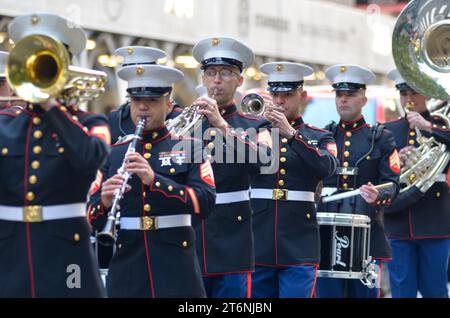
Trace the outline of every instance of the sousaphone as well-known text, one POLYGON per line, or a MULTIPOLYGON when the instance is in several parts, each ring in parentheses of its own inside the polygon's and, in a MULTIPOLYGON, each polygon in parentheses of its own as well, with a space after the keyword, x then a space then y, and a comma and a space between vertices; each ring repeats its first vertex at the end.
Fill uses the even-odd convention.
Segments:
MULTIPOLYGON (((403 9, 398 18, 393 32, 392 45, 393 55, 398 71, 410 87, 423 95, 437 100, 450 101, 450 0, 413 0, 403 9)), ((416 186, 423 192, 427 191, 444 171, 450 160, 450 155, 446 146, 438 142, 432 137, 418 136, 417 140, 420 146, 410 153, 406 162, 402 168, 399 182, 404 185, 401 191, 405 191, 412 186, 416 186)), ((435 111, 430 115, 440 118, 446 128, 450 127, 450 120, 448 114, 450 108, 448 103, 442 103, 443 107, 435 111)))

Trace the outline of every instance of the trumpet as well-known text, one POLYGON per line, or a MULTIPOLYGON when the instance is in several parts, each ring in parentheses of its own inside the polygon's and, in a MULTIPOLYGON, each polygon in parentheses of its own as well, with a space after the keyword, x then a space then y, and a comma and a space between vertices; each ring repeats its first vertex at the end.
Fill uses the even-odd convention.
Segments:
POLYGON ((285 112, 284 111, 283 107, 277 106, 271 103, 267 104, 262 96, 256 93, 250 93, 243 98, 241 102, 241 108, 243 112, 263 116, 265 112, 269 110, 273 110, 281 112, 285 112))
MULTIPOLYGON (((199 109, 199 105, 193 104, 184 108, 180 115, 173 119, 166 120, 166 126, 169 131, 173 134, 177 136, 185 136, 191 131, 196 130, 201 123, 203 119, 203 115, 198 114, 197 110, 199 109)), ((211 99, 212 98, 213 100, 216 94, 216 90, 214 89, 211 99)))
POLYGON ((262 96, 258 94, 254 93, 249 93, 251 94, 248 94, 242 99, 241 104, 241 110, 246 113, 250 113, 258 115, 262 115, 264 113, 265 109, 264 100, 262 96))
MULTIPOLYGON (((111 246, 115 243, 116 239, 116 222, 120 208, 119 203, 125 193, 125 189, 132 174, 126 171, 125 170, 125 164, 128 163, 124 160, 121 167, 117 171, 124 179, 123 183, 121 188, 117 189, 115 193, 112 206, 110 211, 108 215, 107 221, 102 231, 97 234, 97 239, 99 243, 105 246, 111 246)), ((132 138, 133 138, 128 147, 125 157, 130 153, 134 153, 137 144, 143 133, 146 121, 145 117, 140 118, 137 126, 132 138)))
POLYGON ((44 102, 53 97, 57 98, 63 101, 67 104, 88 101, 96 98, 104 92, 107 74, 103 72, 69 65, 70 61, 70 57, 68 52, 64 45, 50 37, 38 34, 34 34, 26 37, 18 41, 10 53, 5 68, 6 78, 10 87, 20 98, 31 103, 39 103, 44 102))
POLYGON ((190 132, 191 130, 195 130, 200 123, 202 122, 203 116, 197 113, 198 105, 193 104, 193 105, 184 108, 180 115, 172 119, 166 120, 166 126, 168 130, 172 133, 177 136, 184 136, 190 132))

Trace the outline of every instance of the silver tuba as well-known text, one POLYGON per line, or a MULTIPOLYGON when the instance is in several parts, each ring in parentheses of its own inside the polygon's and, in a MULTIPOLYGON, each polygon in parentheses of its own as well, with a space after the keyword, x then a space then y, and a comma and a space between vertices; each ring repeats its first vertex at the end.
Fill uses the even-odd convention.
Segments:
MULTIPOLYGON (((418 92, 428 97, 446 101, 450 100, 450 7, 447 0, 412 0, 403 10, 398 18, 393 32, 392 43, 394 61, 400 74, 411 87, 418 92)), ((433 184, 446 167, 450 160, 449 150, 445 145, 438 142, 433 137, 427 138, 418 134, 419 147, 410 153, 401 171, 400 182, 406 185, 400 192, 404 192, 413 186, 418 187, 422 192, 426 192, 433 184)), ((432 116, 440 118, 446 127, 450 127, 449 110, 449 105, 445 105, 437 111, 433 111, 432 116)))

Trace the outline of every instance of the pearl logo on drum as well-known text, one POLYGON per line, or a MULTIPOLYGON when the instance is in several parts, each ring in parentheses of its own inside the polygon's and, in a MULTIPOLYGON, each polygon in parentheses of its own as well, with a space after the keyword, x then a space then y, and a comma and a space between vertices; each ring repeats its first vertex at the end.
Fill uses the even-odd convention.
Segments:
POLYGON ((349 246, 349 238, 346 236, 340 237, 339 238, 338 233, 336 230, 335 235, 336 249, 335 264, 345 267, 347 267, 346 263, 342 261, 342 253, 343 255, 342 249, 347 249, 349 246))

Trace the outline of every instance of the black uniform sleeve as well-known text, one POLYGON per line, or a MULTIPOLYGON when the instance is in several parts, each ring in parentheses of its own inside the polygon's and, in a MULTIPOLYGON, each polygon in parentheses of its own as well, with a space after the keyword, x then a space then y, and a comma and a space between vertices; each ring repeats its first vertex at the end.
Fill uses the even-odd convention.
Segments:
POLYGON ((254 130, 248 129, 246 132, 239 128, 227 127, 227 134, 225 137, 227 147, 227 151, 233 152, 236 162, 250 165, 250 172, 253 174, 259 174, 261 170, 260 168, 264 166, 269 166, 272 158, 271 153, 272 142, 271 133, 269 127, 271 123, 266 120, 261 120, 254 130))
POLYGON ((179 208, 181 211, 185 211, 187 206, 188 211, 193 214, 205 218, 210 214, 215 204, 215 185, 213 171, 209 160, 202 160, 202 163, 198 163, 194 162, 189 164, 189 169, 185 183, 178 183, 171 179, 155 172, 154 178, 148 187, 151 193, 146 197, 146 201, 151 204, 152 200, 166 200, 170 201, 170 206, 175 209, 179 208), (159 195, 159 199, 154 197, 159 195))
POLYGON ((100 230, 103 228, 106 218, 109 209, 104 207, 101 201, 101 189, 102 183, 108 179, 108 172, 110 164, 109 158, 107 160, 100 170, 98 170, 96 180, 92 183, 89 195, 90 196, 87 209, 88 213, 88 219, 94 229, 100 230))
POLYGON ((306 163, 310 169, 314 170, 318 176, 323 179, 331 176, 335 173, 338 163, 336 156, 337 154, 337 149, 335 141, 331 133, 325 133, 319 140, 317 146, 313 146, 310 140, 302 135, 298 130, 291 140, 291 145, 293 149, 306 163))
POLYGON ((419 201, 425 194, 426 193, 421 192, 416 186, 412 186, 411 188, 404 192, 399 194, 391 204, 385 208, 384 213, 388 214, 392 214, 403 210, 409 206, 419 201))
POLYGON ((379 177, 378 184, 392 182, 393 186, 389 188, 379 190, 379 194, 378 199, 376 203, 377 208, 383 208, 386 206, 390 205, 397 195, 400 189, 399 184, 400 161, 399 160, 397 151, 395 141, 391 132, 385 129, 381 140, 382 144, 381 149, 382 155, 379 166, 379 177))
POLYGON ((71 164, 76 171, 83 174, 91 174, 96 172, 102 165, 106 159, 109 153, 109 145, 106 143, 110 142, 110 130, 105 116, 99 114, 95 114, 84 116, 78 120, 73 118, 71 113, 68 111, 56 106, 46 112, 45 117, 58 135, 65 150, 63 154, 71 164))
POLYGON ((437 125, 434 124, 432 127, 432 134, 438 142, 445 144, 446 146, 450 146, 450 129, 441 127, 437 125))

